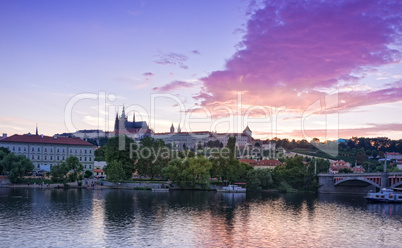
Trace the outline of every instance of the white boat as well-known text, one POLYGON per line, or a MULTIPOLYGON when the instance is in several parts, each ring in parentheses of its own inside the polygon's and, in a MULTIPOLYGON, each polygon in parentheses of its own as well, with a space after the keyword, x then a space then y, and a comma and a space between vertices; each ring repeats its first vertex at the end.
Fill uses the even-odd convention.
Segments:
POLYGON ((169 188, 152 188, 152 191, 155 192, 168 192, 169 190, 169 188))
POLYGON ((383 188, 385 189, 382 189, 378 192, 375 193, 369 192, 368 195, 364 198, 368 201, 377 202, 394 203, 402 203, 402 192, 394 191, 393 189, 389 189, 383 188))
POLYGON ((227 186, 226 186, 221 189, 217 189, 218 192, 222 192, 237 193, 246 193, 246 188, 243 188, 237 185, 229 185, 227 186))

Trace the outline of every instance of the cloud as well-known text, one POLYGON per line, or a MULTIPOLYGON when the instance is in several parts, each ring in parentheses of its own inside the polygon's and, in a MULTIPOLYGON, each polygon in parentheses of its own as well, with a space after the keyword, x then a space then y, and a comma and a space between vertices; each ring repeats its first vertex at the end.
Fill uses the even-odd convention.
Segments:
POLYGON ((148 77, 152 77, 156 75, 150 72, 145 72, 147 73, 143 73, 142 75, 148 77))
POLYGON ((199 51, 197 50, 193 50, 190 52, 197 55, 201 55, 199 51))
POLYGON ((183 69, 188 69, 188 67, 184 62, 188 61, 188 57, 184 55, 176 53, 170 53, 166 54, 161 52, 157 55, 158 59, 155 61, 153 61, 157 64, 164 65, 176 65, 183 69))
POLYGON ((195 86, 195 84, 194 83, 190 83, 181 81, 174 81, 172 82, 160 87, 154 87, 153 90, 155 91, 162 92, 166 92, 176 90, 182 88, 190 88, 195 86))
MULTIPOLYGON (((401 53, 398 46, 402 29, 402 2, 394 1, 374 1, 358 0, 330 1, 313 0, 309 1, 266 1, 263 7, 254 11, 246 25, 246 33, 241 44, 241 48, 227 62, 224 70, 214 71, 202 79, 205 88, 195 96, 195 100, 200 100, 202 105, 208 107, 225 104, 235 109, 236 105, 230 105, 237 97, 238 92, 242 92, 242 103, 251 105, 276 106, 285 106, 289 110, 301 112, 316 101, 323 98, 331 90, 335 89, 341 81, 357 83, 363 76, 359 76, 371 71, 376 67, 401 62, 401 53)), ((340 104, 338 110, 346 110, 364 105, 393 102, 402 100, 401 87, 395 85, 384 87, 380 85, 371 90, 356 90, 349 92, 341 92, 339 96, 340 104)))

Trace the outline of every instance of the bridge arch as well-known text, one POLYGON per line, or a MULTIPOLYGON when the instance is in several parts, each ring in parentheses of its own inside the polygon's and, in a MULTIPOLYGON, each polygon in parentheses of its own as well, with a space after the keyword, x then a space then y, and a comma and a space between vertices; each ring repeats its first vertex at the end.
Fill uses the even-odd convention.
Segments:
POLYGON ((381 186, 374 182, 365 178, 359 177, 351 177, 349 178, 345 178, 335 183, 334 186, 343 186, 341 185, 350 186, 367 186, 372 185, 380 189, 381 189, 381 186))
POLYGON ((398 186, 402 186, 402 181, 399 182, 394 184, 389 187, 393 188, 398 187, 398 186))

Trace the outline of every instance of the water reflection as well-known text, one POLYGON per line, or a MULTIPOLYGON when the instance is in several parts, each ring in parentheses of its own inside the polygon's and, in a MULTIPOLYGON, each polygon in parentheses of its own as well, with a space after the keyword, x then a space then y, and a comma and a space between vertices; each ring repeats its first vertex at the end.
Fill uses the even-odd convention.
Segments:
POLYGON ((181 191, 158 193, 149 191, 117 190, 8 189, 0 188, 0 234, 3 238, 1 246, 58 247, 74 246, 81 247, 141 247, 145 246, 158 247, 217 247, 257 247, 277 246, 284 247, 327 247, 334 246, 351 247, 382 246, 397 247, 400 243, 399 237, 394 234, 400 231, 402 220, 402 204, 369 204, 364 201, 363 196, 302 194, 287 194, 271 193, 247 194, 181 191))

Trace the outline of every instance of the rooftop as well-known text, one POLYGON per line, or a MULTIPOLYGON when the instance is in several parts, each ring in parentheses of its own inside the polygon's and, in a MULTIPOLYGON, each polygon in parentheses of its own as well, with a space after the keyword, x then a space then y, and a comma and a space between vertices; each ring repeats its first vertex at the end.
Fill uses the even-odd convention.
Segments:
POLYGON ((50 144, 71 145, 77 145, 94 146, 94 145, 90 143, 79 138, 59 137, 55 136, 55 137, 39 135, 15 135, 8 137, 1 140, 1 142, 8 142, 29 143, 33 143, 50 144))

